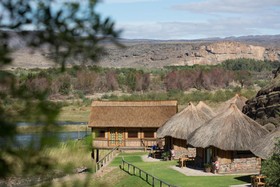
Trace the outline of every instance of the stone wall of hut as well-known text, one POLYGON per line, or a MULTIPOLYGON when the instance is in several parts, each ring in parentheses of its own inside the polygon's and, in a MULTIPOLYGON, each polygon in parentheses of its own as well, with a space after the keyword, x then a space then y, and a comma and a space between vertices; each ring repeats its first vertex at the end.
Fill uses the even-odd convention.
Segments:
POLYGON ((175 149, 174 147, 175 153, 175 159, 179 159, 181 157, 187 157, 185 156, 191 157, 195 157, 196 155, 196 148, 192 148, 188 147, 189 148, 185 148, 175 149))
POLYGON ((186 140, 174 138, 172 140, 172 146, 175 151, 175 157, 176 159, 182 157, 188 156, 189 157, 195 157, 196 155, 196 148, 192 148, 187 146, 187 144, 186 140))
POLYGON ((232 159, 232 162, 228 163, 224 163, 220 164, 219 173, 237 173, 256 172, 260 172, 261 166, 261 159, 257 157, 243 157, 237 158, 239 157, 232 159))

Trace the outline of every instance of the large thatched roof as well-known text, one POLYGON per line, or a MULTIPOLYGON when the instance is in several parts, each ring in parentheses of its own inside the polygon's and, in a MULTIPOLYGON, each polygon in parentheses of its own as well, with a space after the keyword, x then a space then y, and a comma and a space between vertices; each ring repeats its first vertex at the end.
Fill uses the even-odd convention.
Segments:
POLYGON ((235 95, 235 96, 221 104, 222 105, 218 108, 216 113, 221 113, 227 110, 229 106, 233 103, 237 106, 238 109, 242 111, 243 106, 244 108, 245 103, 248 99, 238 94, 235 95))
POLYGON ((250 150, 250 149, 254 142, 268 133, 266 129, 250 118, 242 113, 237 107, 236 104, 231 104, 225 112, 219 114, 212 119, 208 121, 192 133, 187 140, 188 140, 188 143, 196 147, 200 147, 205 148, 209 146, 214 146, 223 150, 250 150))
MULTIPOLYGON (((161 138, 162 137, 169 136, 180 139, 186 139, 190 133, 194 131, 196 129, 206 121, 212 118, 213 116, 210 111, 210 113, 206 113, 203 111, 204 107, 198 107, 200 108, 195 107, 192 103, 188 103, 190 104, 183 110, 175 115, 163 125, 163 126, 158 129, 157 133, 157 137, 161 138)), ((204 104, 206 109, 208 106, 204 104)))
POLYGON ((177 113, 177 101, 131 101, 127 102, 115 101, 93 101, 91 106, 91 110, 89 123, 89 127, 153 127, 157 128, 161 126, 169 119, 175 114, 177 113))
MULTIPOLYGON (((279 128, 274 131, 268 134, 264 137, 256 141, 251 150, 254 154, 264 159, 270 158, 275 150, 275 145, 280 137, 280 128, 279 128)), ((278 151, 280 151, 279 149, 278 151)))

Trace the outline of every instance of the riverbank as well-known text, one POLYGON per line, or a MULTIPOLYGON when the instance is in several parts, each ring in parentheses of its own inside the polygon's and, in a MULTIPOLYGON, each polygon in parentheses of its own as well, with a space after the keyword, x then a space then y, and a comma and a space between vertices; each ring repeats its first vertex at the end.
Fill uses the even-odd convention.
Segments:
MULTIPOLYGON (((52 128, 48 128, 48 132, 77 132, 90 131, 90 128, 86 125, 60 125, 52 128)), ((38 133, 43 132, 45 127, 42 125, 27 125, 25 126, 17 126, 17 132, 20 134, 34 133, 38 133)))

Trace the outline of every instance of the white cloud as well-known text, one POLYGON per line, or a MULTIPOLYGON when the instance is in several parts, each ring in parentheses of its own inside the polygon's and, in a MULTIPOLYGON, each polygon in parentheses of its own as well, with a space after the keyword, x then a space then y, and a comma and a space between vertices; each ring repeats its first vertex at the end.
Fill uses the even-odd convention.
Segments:
POLYGON ((279 11, 280 1, 278 0, 203 0, 205 1, 201 1, 189 3, 174 5, 172 9, 188 11, 198 13, 246 13, 244 14, 251 13, 261 13, 269 11, 276 11, 275 7, 279 6, 278 7, 278 13, 279 11))
POLYGON ((266 33, 262 33, 262 29, 271 30, 275 34, 279 34, 280 25, 278 22, 278 18, 271 19, 271 17, 263 18, 263 20, 257 20, 253 18, 244 19, 233 17, 229 18, 225 18, 219 19, 212 19, 202 22, 165 22, 143 23, 135 24, 137 23, 128 23, 117 26, 124 30, 122 37, 126 38, 135 39, 193 39, 215 37, 243 36, 246 35, 257 35, 268 34, 266 33))

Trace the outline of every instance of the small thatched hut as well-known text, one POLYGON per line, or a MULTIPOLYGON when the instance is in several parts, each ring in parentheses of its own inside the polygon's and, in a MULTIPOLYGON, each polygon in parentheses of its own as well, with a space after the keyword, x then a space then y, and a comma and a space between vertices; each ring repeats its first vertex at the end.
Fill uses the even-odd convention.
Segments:
POLYGON ((91 111, 90 115, 89 126, 92 130, 92 134, 94 138, 93 143, 93 148, 108 148, 113 147, 118 145, 122 147, 131 148, 140 148, 150 146, 156 144, 156 130, 175 114, 177 113, 177 101, 137 101, 133 102, 131 101, 127 102, 113 101, 93 101, 91 105, 91 111))
POLYGON ((176 153, 176 156, 181 156, 179 155, 187 154, 190 156, 194 156, 195 154, 195 149, 187 148, 187 144, 186 140, 190 133, 191 133, 196 129, 201 126, 204 122, 210 119, 214 116, 214 112, 213 111, 212 112, 210 107, 203 103, 200 103, 199 107, 194 106, 192 103, 188 103, 190 104, 184 109, 180 112, 176 114, 171 118, 161 127, 157 130, 157 137, 161 138, 165 138, 165 141, 166 149, 174 149, 176 153))
POLYGON ((196 107, 198 110, 203 112, 211 117, 211 118, 215 116, 216 114, 212 109, 212 108, 207 105, 202 101, 200 101, 197 105, 196 107))
POLYGON ((228 100, 221 104, 222 105, 218 108, 216 113, 218 114, 219 113, 225 112, 232 103, 234 103, 237 107, 238 109, 242 111, 243 107, 245 106, 246 102, 248 99, 238 94, 237 93, 234 97, 228 100))
POLYGON ((195 147, 199 147, 204 148, 203 154, 199 155, 205 163, 211 163, 214 159, 218 159, 220 166, 219 173, 244 172, 255 172, 260 170, 260 162, 261 160, 254 155, 249 151, 254 143, 259 139, 267 134, 269 132, 266 129, 250 118, 242 113, 235 104, 231 104, 225 112, 219 114, 212 119, 208 121, 200 127, 193 132, 187 139, 188 143, 195 147))
POLYGON ((275 151, 278 151, 280 154, 280 150, 276 150, 275 148, 275 144, 278 143, 278 142, 280 138, 280 128, 279 128, 274 131, 268 134, 264 137, 256 141, 254 145, 252 147, 251 151, 256 155, 264 159, 268 159, 271 155, 272 156, 275 151))

